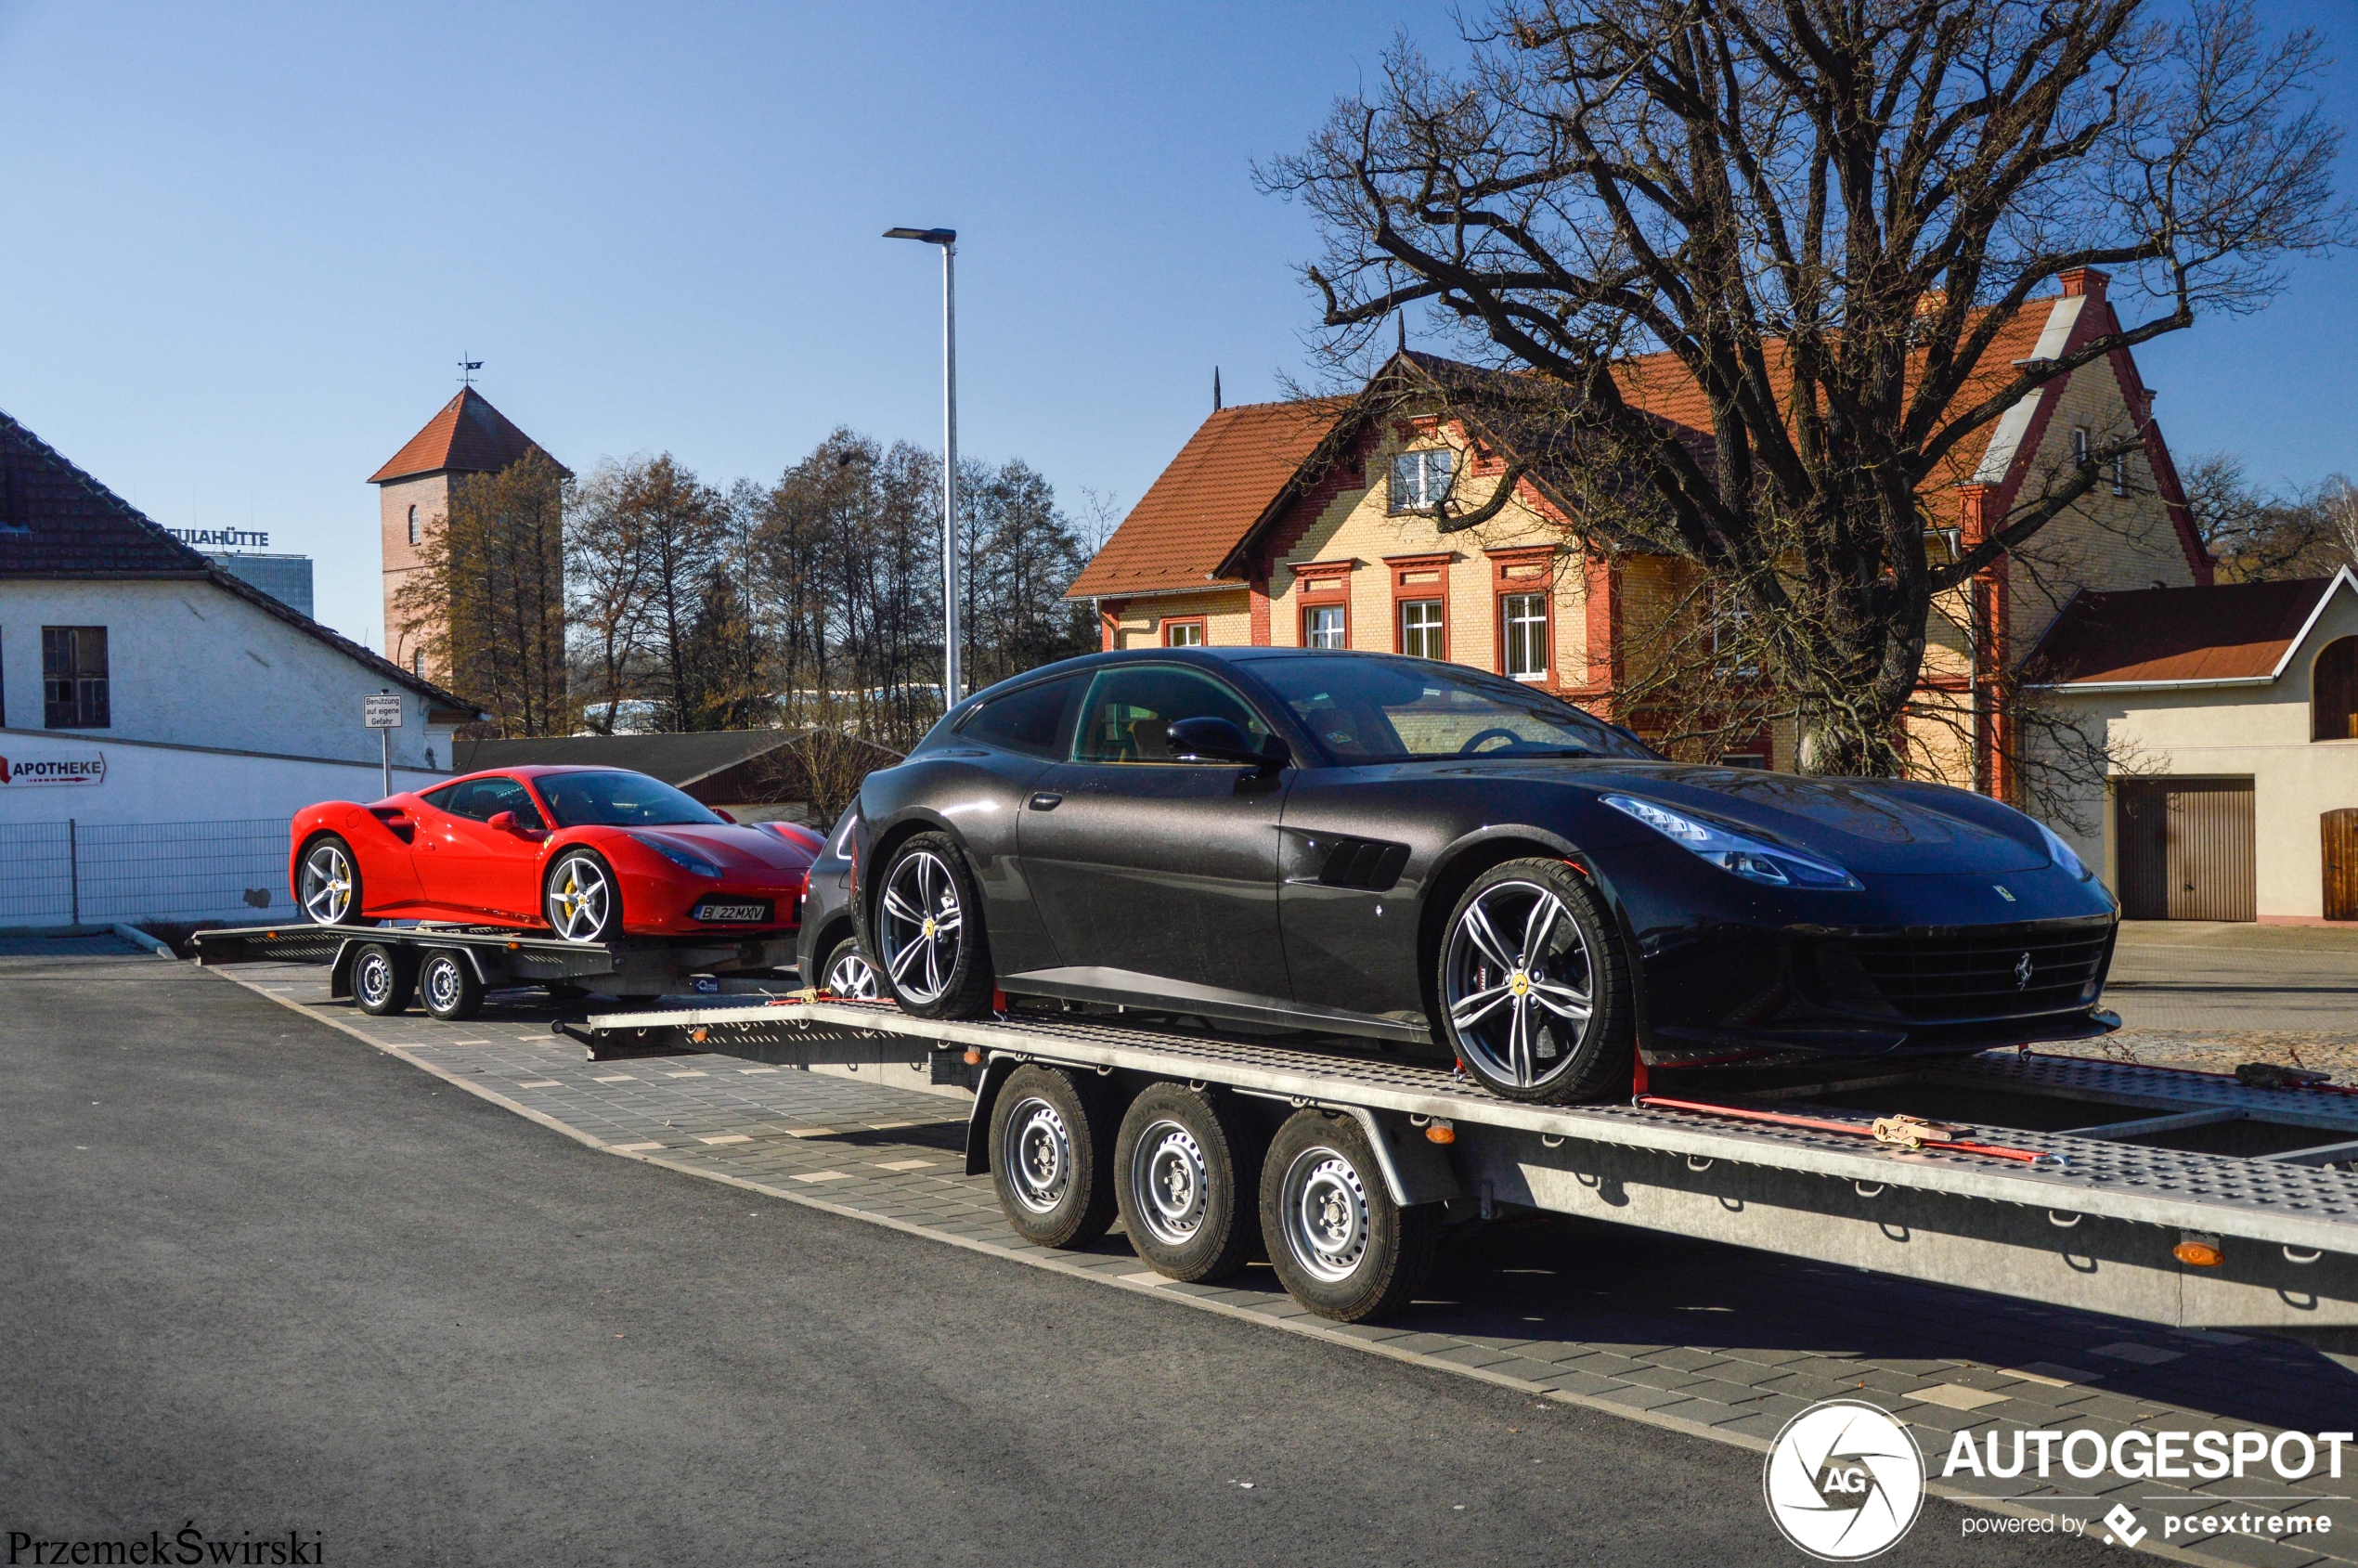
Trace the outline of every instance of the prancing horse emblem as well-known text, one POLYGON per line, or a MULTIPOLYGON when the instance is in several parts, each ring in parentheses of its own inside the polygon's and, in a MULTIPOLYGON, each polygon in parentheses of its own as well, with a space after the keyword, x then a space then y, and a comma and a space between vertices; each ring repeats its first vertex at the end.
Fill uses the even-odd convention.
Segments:
POLYGON ((2026 990, 2033 976, 2033 965, 2030 954, 2026 951, 2019 957, 2014 968, 2017 991, 2026 990))

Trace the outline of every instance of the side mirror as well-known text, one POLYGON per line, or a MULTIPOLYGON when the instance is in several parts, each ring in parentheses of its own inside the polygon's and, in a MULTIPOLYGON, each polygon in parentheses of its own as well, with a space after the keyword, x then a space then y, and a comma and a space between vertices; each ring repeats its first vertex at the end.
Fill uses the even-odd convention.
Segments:
POLYGON ((1173 756, 1180 761, 1226 762, 1270 770, 1284 766, 1289 758, 1289 750, 1273 735, 1269 748, 1256 747, 1242 728, 1229 719, 1213 717, 1198 717, 1178 719, 1169 726, 1168 738, 1173 756))
POLYGON ((723 823, 733 824, 738 821, 727 810, 717 807, 709 808, 723 823))
POLYGON ((486 826, 494 832, 514 834, 518 827, 518 820, 514 812, 508 810, 502 810, 492 815, 487 821, 486 826))

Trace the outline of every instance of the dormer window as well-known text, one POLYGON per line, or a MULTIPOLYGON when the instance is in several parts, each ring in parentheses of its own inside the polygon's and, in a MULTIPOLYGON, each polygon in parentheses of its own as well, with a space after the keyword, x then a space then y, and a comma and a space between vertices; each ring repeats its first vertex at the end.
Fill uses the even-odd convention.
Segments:
POLYGON ((1393 460, 1389 502, 1390 512, 1429 512, 1442 503, 1450 491, 1454 464, 1454 452, 1446 448, 1399 453, 1393 460))

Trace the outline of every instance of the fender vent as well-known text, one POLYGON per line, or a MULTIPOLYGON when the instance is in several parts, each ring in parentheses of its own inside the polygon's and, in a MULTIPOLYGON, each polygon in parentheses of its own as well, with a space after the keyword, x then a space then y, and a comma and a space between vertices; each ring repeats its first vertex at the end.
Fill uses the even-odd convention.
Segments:
POLYGON ((1338 838, 1325 860, 1318 879, 1321 885, 1375 891, 1386 890, 1396 883, 1408 860, 1408 845, 1353 837, 1338 838))

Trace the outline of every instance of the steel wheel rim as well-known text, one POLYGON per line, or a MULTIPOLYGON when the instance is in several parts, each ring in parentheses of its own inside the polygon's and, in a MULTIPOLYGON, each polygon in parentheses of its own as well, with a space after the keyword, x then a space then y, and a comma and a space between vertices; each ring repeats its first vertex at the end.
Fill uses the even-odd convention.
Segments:
POLYGON ((1516 880, 1488 888, 1469 905, 1451 929, 1444 967, 1444 1001, 1455 1043, 1470 1063, 1496 1080, 1524 1089, 1540 1088, 1571 1070, 1593 1014, 1594 960, 1585 935, 1560 894, 1537 883, 1516 880))
POLYGON ((919 1004, 932 1004, 948 991, 961 954, 963 921, 956 883, 946 862, 927 850, 915 850, 896 862, 878 905, 881 955, 896 993, 919 1004))
POLYGON ((823 978, 823 989, 834 995, 857 1000, 875 1000, 878 993, 878 983, 875 968, 855 949, 838 959, 823 978))
POLYGON ((325 925, 340 924, 350 911, 352 885, 350 863, 342 850, 334 844, 321 844, 309 852, 304 859, 302 882, 304 908, 314 923, 325 925))
POLYGON ((1150 1125, 1136 1142, 1130 1164, 1131 1186, 1141 1225, 1157 1240, 1175 1248, 1192 1241, 1201 1229, 1208 1213, 1210 1173, 1199 1144, 1183 1124, 1165 1119, 1150 1125))
POLYGON ((1073 1163, 1070 1137, 1061 1114, 1045 1099, 1031 1096, 1019 1103, 1009 1120, 1013 1132, 1006 1163, 1010 1186, 1018 1202, 1031 1213, 1051 1213, 1062 1201, 1070 1186, 1073 1163))
POLYGON ((355 991, 363 1003, 369 1005, 380 1005, 390 996, 393 987, 393 968, 390 959, 381 952, 372 952, 362 956, 354 978, 355 991))
POLYGON ((1295 1262, 1322 1282, 1338 1283, 1350 1277, 1363 1263, 1371 1239, 1371 1219, 1366 1190, 1353 1164, 1336 1149, 1320 1146, 1299 1154, 1288 1169, 1282 1192, 1285 1238, 1295 1262))
POLYGON ((551 882, 548 903, 551 925, 564 940, 579 942, 595 940, 605 925, 611 901, 611 884, 597 862, 579 856, 565 861, 551 882))
POLYGON ((439 957, 427 962, 422 979, 422 988, 429 1008, 438 1012, 447 1011, 455 1004, 461 989, 456 960, 439 957))

